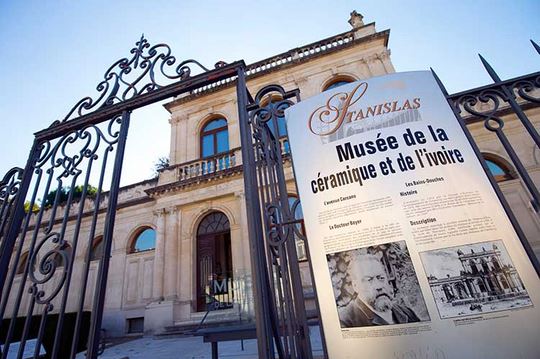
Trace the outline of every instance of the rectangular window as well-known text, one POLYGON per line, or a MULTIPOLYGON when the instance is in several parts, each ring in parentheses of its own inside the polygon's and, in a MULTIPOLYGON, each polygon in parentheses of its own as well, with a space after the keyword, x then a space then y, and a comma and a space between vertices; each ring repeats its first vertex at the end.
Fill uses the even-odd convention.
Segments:
POLYGON ((214 143, 214 136, 212 135, 206 135, 202 137, 202 157, 207 157, 211 156, 215 154, 214 143))
POLYGON ((217 138, 217 152, 215 153, 220 153, 228 151, 229 149, 228 135, 228 131, 221 131, 216 134, 217 138))
POLYGON ((128 334, 135 333, 143 333, 144 331, 144 317, 139 317, 137 318, 133 318, 127 319, 127 332, 128 334))

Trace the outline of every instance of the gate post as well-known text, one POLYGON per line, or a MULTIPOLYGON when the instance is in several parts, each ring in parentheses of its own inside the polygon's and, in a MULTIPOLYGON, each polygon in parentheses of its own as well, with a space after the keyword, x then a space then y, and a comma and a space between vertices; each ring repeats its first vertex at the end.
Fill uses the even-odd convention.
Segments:
POLYGON ((248 234, 250 243, 252 276, 255 307, 257 337, 259 358, 274 358, 274 347, 272 339, 272 331, 269 302, 269 295, 267 283, 267 270, 261 220, 260 211, 260 202, 258 197, 254 156, 250 125, 248 121, 247 108, 247 91, 245 79, 244 66, 237 68, 237 97, 241 144, 243 172, 248 229, 248 234))

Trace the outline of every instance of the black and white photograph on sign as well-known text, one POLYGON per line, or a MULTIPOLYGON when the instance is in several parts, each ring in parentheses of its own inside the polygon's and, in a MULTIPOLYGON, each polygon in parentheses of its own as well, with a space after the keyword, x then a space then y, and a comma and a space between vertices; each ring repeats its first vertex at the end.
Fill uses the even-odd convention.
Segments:
POLYGON ((530 297, 501 240, 497 240, 428 251, 420 253, 432 293, 440 315, 441 319, 500 311, 532 306, 530 297))
POLYGON ((327 261, 331 277, 341 328, 348 328, 397 324, 429 321, 430 319, 418 281, 416 272, 411 260, 405 241, 398 241, 389 243, 334 253, 327 255, 327 261))

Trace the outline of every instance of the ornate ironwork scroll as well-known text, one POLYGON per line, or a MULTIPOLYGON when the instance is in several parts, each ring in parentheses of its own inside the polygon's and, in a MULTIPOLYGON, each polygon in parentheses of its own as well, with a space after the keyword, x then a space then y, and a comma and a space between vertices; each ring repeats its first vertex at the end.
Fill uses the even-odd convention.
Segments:
POLYGON ((96 88, 98 94, 94 97, 86 97, 77 102, 63 119, 36 133, 34 143, 25 169, 10 172, 0 184, 0 310, 0 340, 3 345, 0 355, 2 359, 7 357, 11 343, 20 341, 18 357, 22 357, 28 338, 36 339, 36 351, 33 357, 39 357, 39 347, 43 344, 50 358, 74 358, 78 352, 87 348, 87 357, 96 358, 99 353, 99 344, 109 263, 122 164, 131 111, 149 104, 232 79, 243 61, 227 64, 221 61, 210 71, 195 60, 177 61, 167 44, 152 45, 142 36, 132 49, 130 56, 116 61, 107 70, 96 88), (103 236, 103 255, 99 262, 92 263, 92 242, 98 236, 103 236), (76 316, 73 324, 64 320, 68 311, 76 316), (25 318, 22 332, 18 329, 17 316, 25 318), (90 323, 83 323, 91 312, 90 323), (77 282, 76 292, 70 284, 77 282), (82 333, 89 330, 88 340, 82 333))
POLYGON ((8 222, 11 217, 15 200, 19 192, 19 188, 23 173, 23 168, 15 167, 8 171, 0 182, 0 249, 3 248, 3 240, 8 223, 8 222))
MULTIPOLYGON (((518 221, 496 181, 472 136, 467 126, 481 120, 485 128, 490 132, 494 132, 510 158, 531 197, 531 205, 536 212, 540 212, 540 194, 538 186, 534 183, 525 167, 522 163, 504 129, 506 119, 516 116, 529 135, 535 151, 540 148, 540 135, 526 114, 526 110, 538 106, 540 98, 540 72, 535 73, 508 80, 502 81, 486 60, 480 55, 481 61, 494 82, 493 84, 455 94, 449 95, 437 75, 432 71, 437 82, 447 100, 485 171, 498 198, 515 230, 522 245, 538 275, 540 275, 540 263, 518 221)), ((536 50, 540 55, 540 47, 535 43, 531 41, 536 50)))
MULTIPOLYGON (((103 108, 129 100, 164 87, 174 81, 186 80, 192 76, 192 72, 197 70, 205 72, 210 70, 192 58, 178 63, 169 46, 164 44, 151 45, 143 35, 130 51, 131 57, 122 58, 111 65, 105 73, 102 80, 96 87, 98 94, 94 97, 84 97, 75 104, 62 121, 53 122, 52 126, 103 108)), ((220 61, 215 64, 216 69, 226 66, 226 62, 220 61)))
MULTIPOLYGON (((125 113, 99 124, 90 124, 54 139, 38 143, 25 172, 30 184, 26 199, 27 205, 16 242, 8 279, 0 300, 0 319, 11 318, 0 330, 5 333, 2 358, 6 358, 12 341, 20 342, 19 357, 29 338, 37 339, 35 357, 39 356, 39 348, 43 345, 51 358, 68 357, 74 358, 76 354, 86 347, 86 340, 80 341, 80 330, 84 311, 93 313, 92 322, 100 321, 103 308, 98 305, 98 293, 104 294, 104 290, 99 290, 106 282, 89 283, 90 262, 93 240, 97 234, 104 233, 104 244, 110 244, 99 265, 93 267, 106 278, 104 270, 108 262, 112 237, 112 227, 107 230, 107 226, 115 222, 110 213, 99 215, 107 205, 112 206, 117 195, 123 154, 129 121, 129 114, 125 113), (75 312, 75 323, 64 329, 68 308, 71 313, 75 312), (15 329, 18 316, 26 317, 22 333, 15 329), (89 230, 81 233, 82 220, 89 222, 89 230), (87 295, 86 290, 93 287, 96 298, 87 295), (45 328, 51 328, 49 321, 53 321, 54 332, 46 332, 45 328), (76 256, 85 259, 76 262, 76 256), (71 283, 76 283, 75 293, 71 283)), ((15 182, 11 181, 5 189, 13 188, 15 182)), ((97 336, 90 334, 90 341, 97 336)))
POLYGON ((526 114, 525 109, 540 104, 540 73, 535 73, 510 80, 502 81, 488 62, 480 55, 482 62, 488 73, 494 79, 494 84, 448 96, 459 115, 467 121, 482 120, 485 128, 489 131, 495 133, 504 148, 532 198, 531 203, 536 212, 540 212, 540 192, 516 152, 505 131, 505 117, 509 114, 515 115, 529 134, 532 142, 540 148, 540 135, 526 114))

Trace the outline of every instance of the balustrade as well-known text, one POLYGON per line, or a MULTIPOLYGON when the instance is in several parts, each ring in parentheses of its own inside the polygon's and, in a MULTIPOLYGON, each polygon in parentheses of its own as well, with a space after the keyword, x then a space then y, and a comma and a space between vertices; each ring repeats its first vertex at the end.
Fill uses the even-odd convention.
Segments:
POLYGON ((184 181, 200 177, 214 175, 218 175, 224 171, 228 170, 241 165, 241 157, 240 148, 235 148, 235 149, 210 157, 195 160, 173 166, 168 169, 175 169, 178 181, 184 181))

